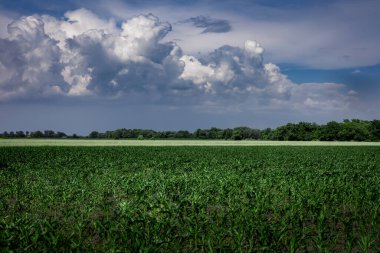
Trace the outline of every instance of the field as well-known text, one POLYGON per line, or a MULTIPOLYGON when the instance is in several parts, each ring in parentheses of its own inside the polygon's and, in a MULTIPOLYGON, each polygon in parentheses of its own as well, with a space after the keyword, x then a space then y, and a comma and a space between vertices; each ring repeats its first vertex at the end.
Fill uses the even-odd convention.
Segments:
POLYGON ((251 140, 233 141, 235 140, 178 140, 176 139, 172 140, 168 139, 164 140, 133 140, 129 139, 125 140, 113 140, 105 139, 101 140, 87 139, 0 139, 0 147, 3 146, 380 146, 380 142, 357 142, 317 141, 273 141, 251 140))
MULTIPOLYGON (((380 252, 380 146, 335 146, 340 144, 321 146, 278 146, 204 146, 132 146, 154 141, 112 141, 114 146, 79 147, 59 146, 48 146, 46 141, 29 140, 41 147, 15 145, 14 140, 0 140, 0 251, 57 251, 210 252, 216 251, 235 252, 380 252)), ((250 142, 233 142, 237 145, 242 145, 250 142)), ((102 144, 109 142, 95 141, 102 144)))

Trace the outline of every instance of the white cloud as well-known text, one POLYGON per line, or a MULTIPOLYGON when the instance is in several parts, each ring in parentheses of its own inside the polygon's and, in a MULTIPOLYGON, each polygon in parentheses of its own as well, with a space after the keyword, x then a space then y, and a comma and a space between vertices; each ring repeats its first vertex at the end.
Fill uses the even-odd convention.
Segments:
POLYGON ((305 83, 295 87, 292 91, 292 96, 297 98, 293 105, 301 107, 306 106, 307 108, 328 111, 338 111, 344 109, 349 109, 350 103, 356 94, 347 94, 344 84, 330 83, 305 83))
POLYGON ((113 20, 103 20, 85 8, 65 13, 65 19, 57 19, 48 15, 22 17, 9 24, 9 37, 0 40, 0 100, 7 100, 19 97, 45 97, 56 95, 67 97, 80 97, 109 98, 126 100, 141 96, 149 100, 136 101, 142 103, 153 102, 187 104, 200 106, 227 107, 242 104, 246 107, 288 108, 292 110, 306 108, 325 110, 333 108, 346 108, 353 93, 347 94, 344 85, 332 84, 295 84, 285 76, 275 64, 263 62, 264 48, 256 41, 246 40, 243 47, 225 45, 216 49, 210 53, 196 56, 183 53, 181 48, 174 42, 166 39, 173 26, 167 22, 162 22, 153 14, 135 16, 122 22, 121 27, 117 27, 113 20))
POLYGON ((46 34, 55 39, 62 42, 68 38, 73 38, 86 32, 90 30, 101 30, 107 34, 111 34, 119 31, 113 19, 107 20, 100 19, 100 18, 90 11, 84 8, 72 11, 65 12, 63 20, 58 20, 55 18, 47 15, 43 15, 42 18, 44 22, 46 34))
MULTIPOLYGON (((278 63, 288 63, 320 69, 327 69, 346 68, 375 65, 380 63, 380 34, 377 30, 380 25, 380 20, 378 16, 380 1, 366 1, 346 0, 344 1, 333 1, 301 10, 294 8, 278 9, 274 7, 264 7, 259 4, 252 3, 248 4, 249 8, 238 11, 239 7, 234 6, 233 10, 217 8, 217 6, 211 9, 209 5, 195 4, 188 8, 175 7, 171 6, 170 10, 163 8, 152 9, 159 15, 173 22, 173 33, 168 35, 167 40, 176 40, 186 54, 204 53, 226 44, 233 46, 240 46, 248 37, 261 43, 267 48, 266 59, 278 63), (215 18, 222 18, 228 20, 233 29, 226 33, 200 33, 198 29, 186 23, 174 22, 198 15, 208 15, 215 18)), ((111 4, 107 7, 111 13, 119 14, 128 9, 130 14, 141 11, 147 7, 135 10, 119 2, 115 5, 111 4)))
POLYGON ((201 64, 198 59, 192 56, 184 55, 180 59, 184 64, 184 69, 182 73, 179 77, 184 80, 190 80, 201 89, 205 91, 214 93, 214 87, 215 83, 220 83, 223 85, 227 85, 234 77, 235 73, 231 70, 229 65, 227 63, 223 63, 218 66, 214 66, 210 64, 206 65, 201 64))
POLYGON ((9 35, 7 39, 0 39, 0 67, 2 74, 0 78, 0 84, 1 98, 5 100, 20 96, 27 96, 31 94, 39 94, 43 96, 61 92, 66 86, 60 74, 61 67, 60 60, 60 52, 56 41, 47 36, 44 31, 44 22, 37 16, 31 16, 27 17, 23 17, 14 21, 8 25, 8 29, 9 35))

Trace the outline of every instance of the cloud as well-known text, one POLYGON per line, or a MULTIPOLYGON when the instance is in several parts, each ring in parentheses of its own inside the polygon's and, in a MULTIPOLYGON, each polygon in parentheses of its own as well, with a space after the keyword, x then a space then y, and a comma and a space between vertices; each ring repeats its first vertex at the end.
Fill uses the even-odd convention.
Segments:
POLYGON ((31 16, 27 17, 23 17, 14 21, 8 25, 8 30, 9 36, 5 39, 0 39, 0 100, 12 99, 14 97, 34 95, 43 96, 60 93, 64 91, 67 87, 60 73, 62 66, 60 62, 61 53, 56 41, 45 34, 43 21, 37 16, 31 16))
POLYGON ((71 39, 84 33, 93 30, 99 30, 107 34, 113 34, 119 31, 114 20, 113 19, 107 20, 103 20, 90 11, 86 9, 81 8, 73 11, 69 11, 65 13, 63 19, 57 19, 54 17, 47 15, 42 15, 41 18, 44 24, 44 29, 47 35, 52 38, 59 42, 59 46, 63 51, 66 44, 66 39, 71 39))
MULTIPOLYGON (((157 5, 150 1, 131 1, 115 0, 103 1, 93 0, 95 1, 67 2, 61 4, 55 3, 54 8, 60 7, 60 12, 78 7, 85 7, 104 17, 114 17, 118 24, 126 19, 142 13, 152 13, 173 25, 173 31, 163 39, 167 41, 176 41, 185 53, 195 55, 199 52, 206 53, 226 44, 233 46, 241 46, 244 41, 248 39, 256 40, 263 44, 268 49, 265 56, 267 61, 271 61, 280 64, 293 64, 308 68, 323 69, 356 68, 380 64, 380 34, 377 30, 380 25, 378 14, 380 6, 380 1, 367 0, 305 1, 294 1, 290 4, 284 1, 268 4, 264 1, 175 1, 161 1, 157 5), (180 24, 177 20, 183 20, 189 17, 197 17, 199 16, 208 17, 227 20, 233 29, 226 33, 201 33, 203 29, 194 27, 193 23, 180 24)), ((52 11, 44 5, 29 3, 34 7, 33 11, 52 11)), ((23 13, 28 13, 28 9, 24 8, 23 13)))
MULTIPOLYGON (((134 16, 117 25, 113 19, 103 20, 85 8, 65 13, 63 20, 47 15, 21 17, 8 25, 8 37, 0 40, 0 101, 58 96, 64 98, 76 98, 109 99, 138 104, 159 103, 177 106, 185 105, 218 110, 229 107, 244 107, 245 111, 254 108, 277 108, 293 110, 301 110, 308 108, 315 110, 345 109, 356 94, 352 92, 348 93, 345 86, 341 84, 296 84, 287 78, 274 63, 264 63, 264 49, 257 41, 247 40, 242 47, 226 45, 217 48, 210 53, 196 56, 184 53, 176 43, 165 39, 172 29, 171 23, 162 21, 152 14, 134 16)), ((201 19, 203 23, 212 24, 213 19, 201 19)))
POLYGON ((254 0, 244 4, 227 4, 222 1, 215 4, 212 9, 200 4, 195 4, 185 10, 170 8, 170 12, 161 11, 159 15, 171 20, 179 15, 186 16, 202 14, 207 15, 221 17, 233 25, 233 29, 227 33, 200 33, 198 28, 188 27, 184 24, 173 24, 174 33, 168 36, 172 39, 179 39, 178 43, 186 54, 204 53, 226 44, 233 46, 239 46, 248 37, 258 41, 267 47, 266 59, 278 63, 294 64, 309 68, 322 69, 356 68, 380 64, 380 33, 376 32, 380 24, 377 11, 380 7, 380 1, 365 1, 347 0, 345 1, 331 1, 316 5, 305 4, 304 8, 281 8, 282 3, 274 6, 263 6, 254 0))
POLYGON ((0 12, 0 38, 4 38, 8 36, 7 28, 7 24, 8 24, 13 20, 7 17, 8 16, 2 15, 0 12))
POLYGON ((195 27, 202 28, 206 28, 201 32, 204 33, 226 33, 230 31, 231 31, 231 27, 230 23, 226 20, 222 19, 215 19, 207 16, 199 15, 200 16, 192 17, 190 18, 180 22, 181 23, 192 23, 195 27))
POLYGON ((160 41, 171 29, 170 24, 162 22, 156 17, 150 14, 148 15, 139 15, 123 23, 119 32, 112 34, 107 34, 102 30, 89 30, 73 38, 66 40, 66 46, 63 51, 64 57, 63 64, 65 65, 64 70, 65 79, 72 87, 67 95, 84 95, 95 94, 101 96, 117 96, 131 92, 151 92, 162 87, 166 82, 170 83, 175 76, 176 68, 181 68, 175 60, 180 51, 174 43, 160 43, 160 41))
POLYGON ((328 111, 330 112, 339 110, 343 107, 348 108, 351 102, 353 102, 358 94, 352 90, 348 92, 344 84, 330 83, 305 83, 297 86, 292 90, 293 97, 298 98, 302 98, 301 100, 297 99, 294 104, 297 106, 304 107, 311 109, 328 111))

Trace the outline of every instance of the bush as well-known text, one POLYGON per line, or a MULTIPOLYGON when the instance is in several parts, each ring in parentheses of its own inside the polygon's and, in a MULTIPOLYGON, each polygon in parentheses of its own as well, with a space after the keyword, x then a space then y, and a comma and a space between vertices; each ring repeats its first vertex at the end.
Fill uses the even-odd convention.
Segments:
POLYGON ((137 140, 144 140, 144 136, 143 135, 139 135, 137 138, 137 140))

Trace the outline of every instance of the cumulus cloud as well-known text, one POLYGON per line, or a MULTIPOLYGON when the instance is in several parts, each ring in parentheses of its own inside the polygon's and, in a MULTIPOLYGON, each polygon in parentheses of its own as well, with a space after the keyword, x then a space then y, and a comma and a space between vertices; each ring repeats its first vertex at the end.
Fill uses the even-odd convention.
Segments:
POLYGON ((0 100, 10 99, 14 97, 34 95, 44 96, 64 92, 68 85, 64 82, 60 72, 62 68, 60 61, 61 57, 61 53, 57 45, 57 41, 47 36, 44 30, 44 22, 37 16, 24 17, 14 21, 8 25, 8 30, 9 36, 5 39, 0 39, 0 100))
POLYGON ((206 16, 201 15, 194 17, 190 18, 180 22, 181 23, 191 23, 196 27, 205 29, 201 32, 204 33, 226 33, 230 31, 232 29, 230 24, 229 21, 222 19, 217 19, 206 16))
MULTIPOLYGON (((66 13, 62 20, 48 15, 23 17, 14 21, 8 25, 8 37, 0 39, 0 101, 20 98, 57 96, 66 97, 89 97, 125 100, 144 95, 147 99, 135 103, 183 103, 201 105, 214 105, 222 107, 231 104, 244 102, 245 106, 257 107, 257 106, 297 108, 326 109, 346 107, 355 95, 354 91, 347 93, 345 85, 339 84, 295 84, 285 76, 274 63, 263 63, 264 49, 257 41, 247 40, 243 47, 223 46, 206 55, 196 56, 184 54, 179 46, 173 41, 165 42, 163 40, 172 29, 170 24, 162 21, 152 14, 135 16, 117 25, 113 19, 105 20, 100 18, 84 8, 66 13)), ((201 17, 191 21, 205 28, 205 32, 221 32, 212 24, 224 24, 219 20, 201 17)))

